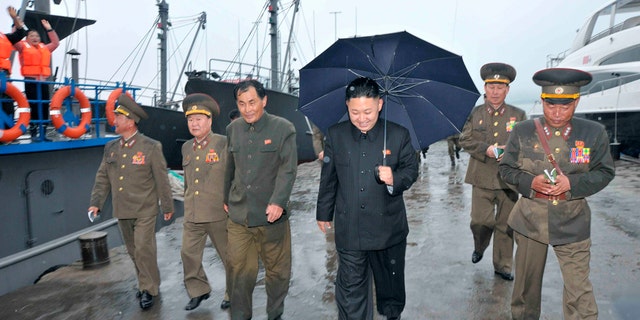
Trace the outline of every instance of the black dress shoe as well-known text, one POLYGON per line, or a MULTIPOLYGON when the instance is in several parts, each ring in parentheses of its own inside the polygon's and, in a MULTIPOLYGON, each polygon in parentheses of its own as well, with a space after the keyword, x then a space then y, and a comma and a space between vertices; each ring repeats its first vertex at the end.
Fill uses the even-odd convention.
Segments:
POLYGON ((142 294, 142 292, 140 291, 136 291, 136 298, 139 299, 141 298, 142 294))
POLYGON ((471 260, 474 264, 478 262, 482 259, 483 255, 481 252, 474 251, 472 254, 472 258, 471 260))
POLYGON ((210 295, 209 293, 206 293, 202 295, 197 297, 191 298, 187 305, 185 306, 185 310, 192 310, 198 307, 202 301, 207 299, 211 296, 210 295))
POLYGON ((152 306, 153 306, 153 297, 148 291, 144 290, 145 291, 142 291, 140 299, 140 306, 144 311, 152 306))
POLYGON ((231 304, 231 302, 227 300, 223 300, 220 306, 221 309, 225 310, 229 308, 230 308, 231 304))
POLYGON ((500 276, 503 279, 509 281, 513 281, 514 279, 513 275, 511 273, 496 271, 494 271, 495 274, 500 276))
POLYGON ((387 317, 387 320, 401 320, 401 316, 399 315, 397 316, 387 317))

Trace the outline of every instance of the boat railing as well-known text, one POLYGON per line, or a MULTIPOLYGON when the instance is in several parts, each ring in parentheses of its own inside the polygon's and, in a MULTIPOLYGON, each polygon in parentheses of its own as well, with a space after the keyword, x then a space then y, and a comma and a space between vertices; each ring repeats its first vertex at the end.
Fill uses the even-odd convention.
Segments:
MULTIPOLYGON (((214 58, 209 59, 208 74, 193 74, 224 82, 236 83, 250 79, 254 79, 259 81, 267 88, 274 90, 280 90, 280 88, 274 88, 270 77, 272 69, 260 66, 256 64, 242 63, 242 62, 214 58)), ((281 71, 279 76, 281 79, 285 79, 286 74, 281 71)))
POLYGON ((547 60, 546 67, 548 68, 552 68, 558 66, 559 63, 566 58, 567 54, 568 54, 570 49, 568 49, 564 51, 554 55, 553 54, 549 54, 546 56, 547 60))
POLYGON ((607 28, 593 35, 585 44, 586 45, 590 43, 594 42, 600 39, 618 32, 623 30, 623 23, 620 23, 613 26, 614 27, 607 28))
MULTIPOLYGON (((31 118, 26 128, 22 128, 22 135, 12 141, 0 143, 0 154, 60 149, 104 144, 115 136, 106 118, 105 108, 107 96, 116 89, 122 89, 132 95, 135 99, 138 88, 130 87, 125 83, 117 83, 110 85, 102 83, 78 83, 66 77, 63 82, 47 81, 38 81, 50 86, 50 99, 42 99, 41 86, 37 86, 37 99, 28 99, 30 109, 36 108, 41 120, 31 118), (51 118, 43 119, 43 111, 48 108, 57 91, 68 85, 73 96, 76 90, 82 91, 89 101, 91 112, 91 120, 85 133, 77 138, 70 138, 63 135, 65 127, 75 127, 81 123, 82 113, 79 101, 73 97, 66 97, 60 107, 60 113, 64 121, 64 126, 58 129, 54 127, 51 118)), ((14 107, 14 114, 8 114, 0 107, 0 130, 7 130, 16 125, 19 116, 16 102, 10 96, 0 95, 0 102, 4 105, 11 103, 14 107)), ((0 74, 0 91, 4 92, 7 82, 12 84, 19 89, 26 83, 36 81, 34 80, 7 78, 0 74)))
POLYGON ((640 75, 636 73, 632 73, 625 75, 620 75, 612 74, 611 78, 597 80, 593 82, 587 86, 583 87, 581 95, 586 96, 591 95, 597 93, 602 93, 606 90, 614 88, 619 87, 626 84, 640 79, 640 75))

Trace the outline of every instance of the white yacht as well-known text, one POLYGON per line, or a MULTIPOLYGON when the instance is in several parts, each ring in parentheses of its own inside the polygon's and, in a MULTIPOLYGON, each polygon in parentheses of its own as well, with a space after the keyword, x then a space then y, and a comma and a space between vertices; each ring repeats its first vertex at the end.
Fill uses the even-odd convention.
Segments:
MULTIPOLYGON (((638 157, 640 150, 640 0, 618 0, 610 2, 587 18, 585 22, 578 32, 571 48, 560 54, 547 57, 547 67, 562 67, 579 69, 589 72, 593 75, 593 80, 589 85, 582 88, 580 104, 576 113, 587 118, 603 123, 607 127, 612 144, 620 148, 615 148, 630 156, 638 157)), ((534 116, 542 113, 541 106, 538 102, 529 113, 534 116)))

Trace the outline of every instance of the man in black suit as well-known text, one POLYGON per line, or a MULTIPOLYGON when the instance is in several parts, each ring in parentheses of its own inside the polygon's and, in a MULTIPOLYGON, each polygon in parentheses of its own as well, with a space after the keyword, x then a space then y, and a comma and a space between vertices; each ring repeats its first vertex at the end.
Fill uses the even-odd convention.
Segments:
POLYGON ((317 223, 323 233, 332 228, 332 221, 335 221, 335 241, 339 259, 339 264, 336 282, 336 299, 340 319, 372 319, 372 307, 370 274, 373 274, 376 290, 377 311, 390 319, 399 319, 404 307, 406 298, 404 280, 406 240, 409 231, 402 193, 416 181, 418 174, 418 159, 412 146, 408 129, 387 120, 385 147, 384 120, 378 118, 383 105, 377 83, 369 78, 358 78, 348 85, 346 91, 346 102, 350 121, 338 123, 329 128, 326 136, 323 163, 317 205, 317 223))

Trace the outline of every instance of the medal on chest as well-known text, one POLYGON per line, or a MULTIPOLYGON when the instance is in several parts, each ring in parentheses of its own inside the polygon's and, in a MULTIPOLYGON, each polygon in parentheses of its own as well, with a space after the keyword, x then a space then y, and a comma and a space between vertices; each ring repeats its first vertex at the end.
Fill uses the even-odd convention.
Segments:
POLYGON ((133 155, 132 158, 132 164, 135 165, 144 165, 145 163, 145 154, 144 156, 143 152, 140 151, 133 155))
POLYGON ((219 157, 218 155, 214 149, 210 149, 207 154, 205 158, 205 162, 208 163, 215 163, 219 162, 219 157))
POLYGON ((511 132, 513 129, 516 123, 516 118, 514 117, 510 117, 509 121, 506 124, 506 132, 511 132))
POLYGON ((573 163, 584 164, 582 163, 588 164, 590 161, 590 148, 585 148, 584 145, 584 141, 577 140, 575 143, 575 147, 571 148, 570 161, 572 163, 573 163))

